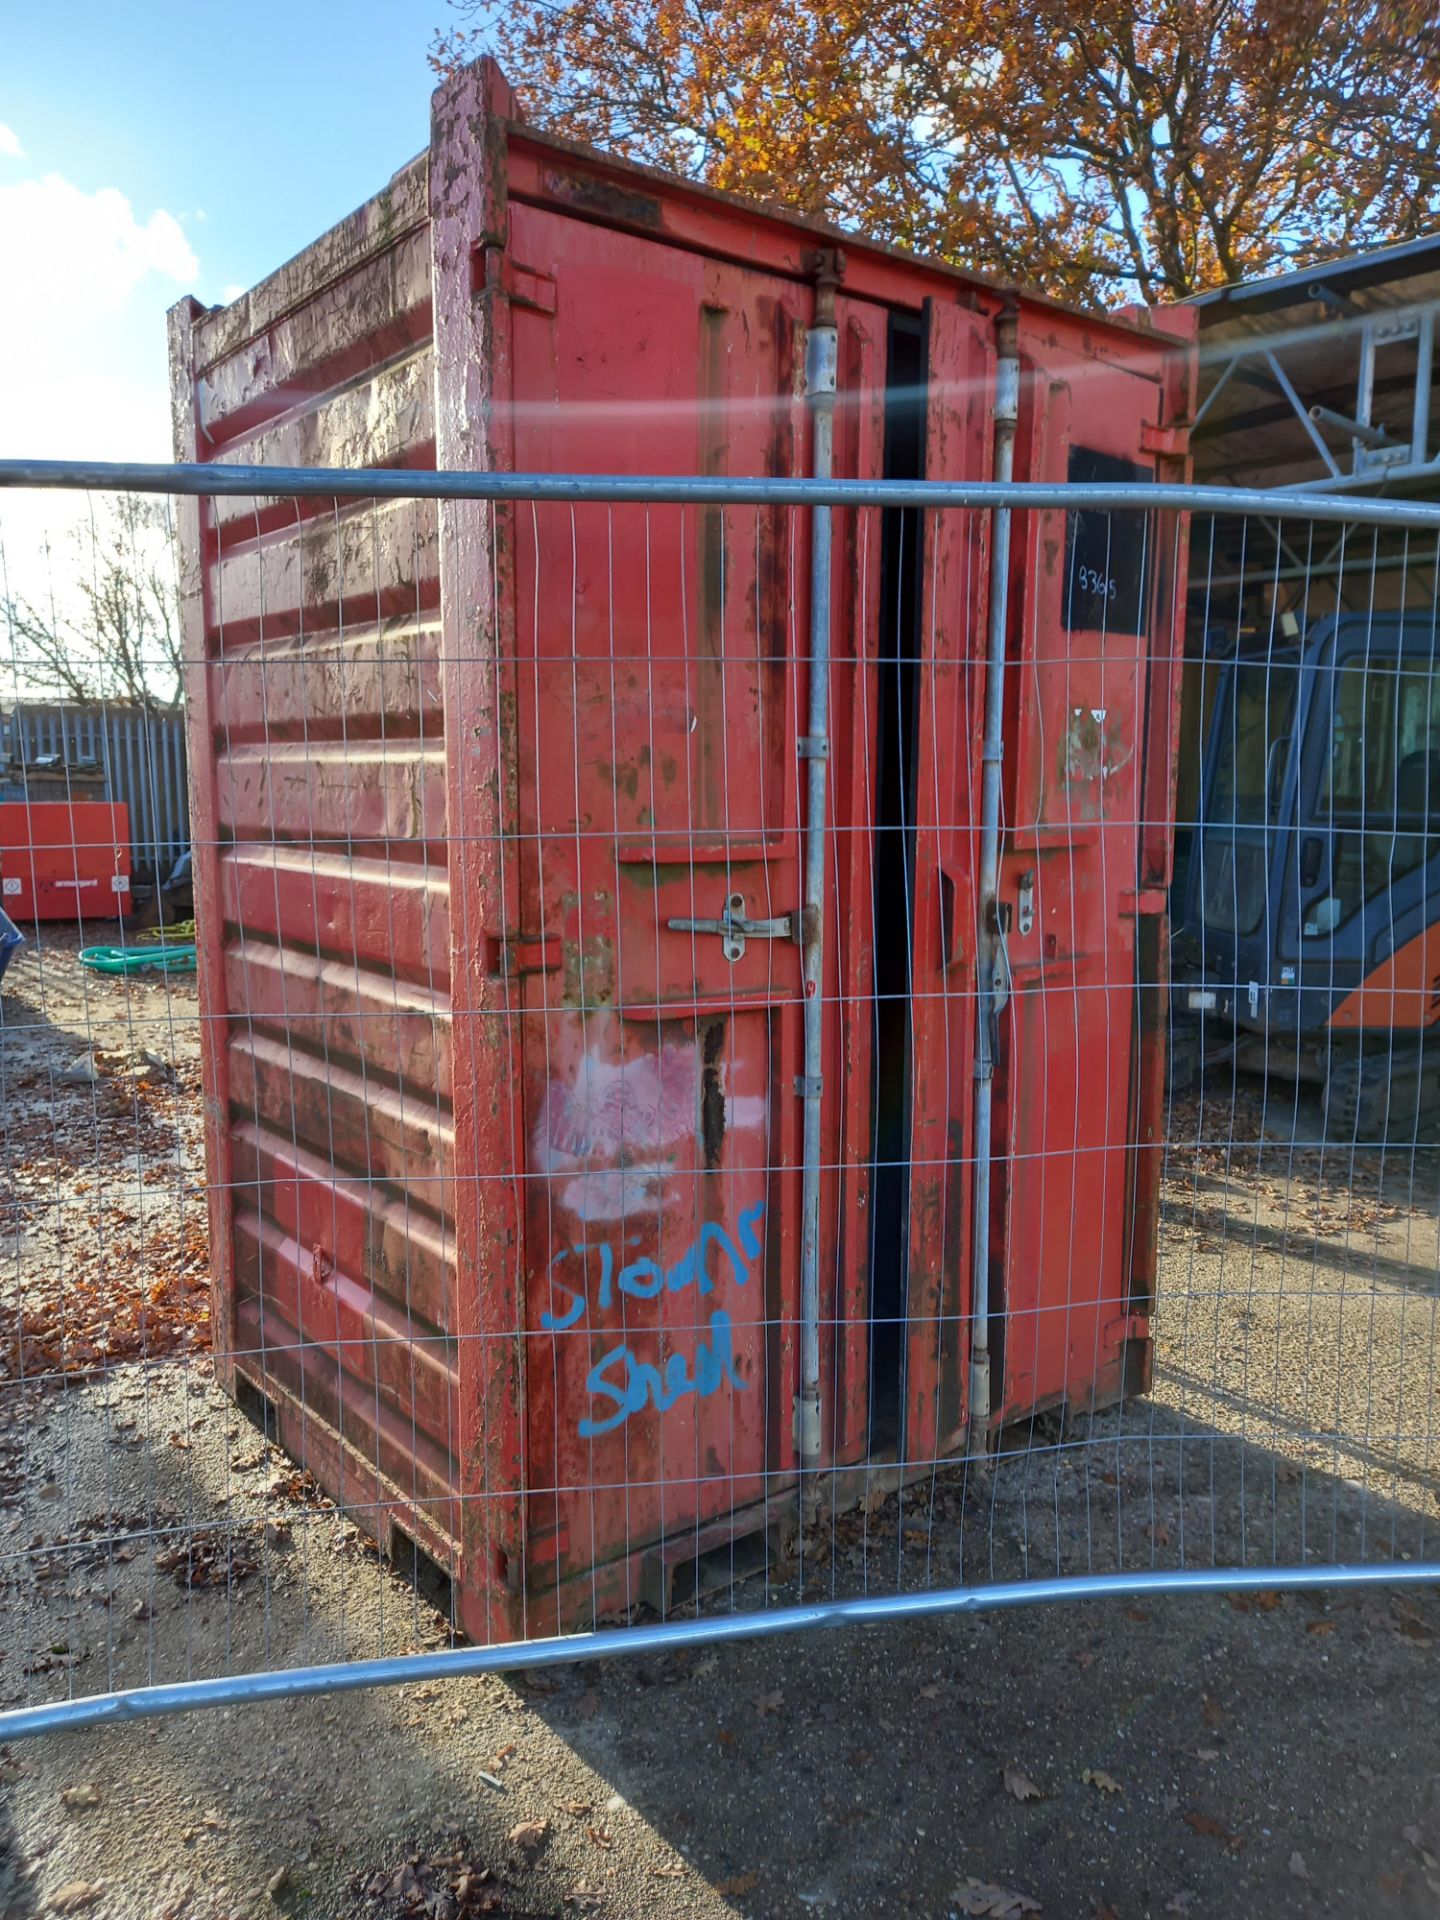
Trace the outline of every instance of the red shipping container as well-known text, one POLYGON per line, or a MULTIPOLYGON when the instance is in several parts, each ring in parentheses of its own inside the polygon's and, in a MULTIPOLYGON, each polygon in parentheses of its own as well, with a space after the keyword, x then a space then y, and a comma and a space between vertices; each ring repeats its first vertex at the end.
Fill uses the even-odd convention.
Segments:
MULTIPOLYGON (((283 1443, 382 1540, 405 1539, 456 1575, 463 1621, 475 1637, 548 1632, 745 1569, 748 1549, 796 1525, 803 1007, 799 943, 808 683, 809 514, 775 508, 216 499, 184 508, 193 822, 220 1374, 241 1399, 263 1396, 283 1443)), ((430 150, 349 220, 226 310, 182 304, 171 319, 178 457, 237 463, 801 477, 811 470, 805 351, 825 285, 836 279, 838 477, 986 479, 991 471, 997 322, 1013 298, 979 278, 836 236, 528 131, 486 62, 439 91, 430 150)), ((834 517, 822 1097, 820 1486, 837 1503, 962 1447, 969 1393, 977 825, 990 528, 983 514, 838 511, 834 517)), ((1077 1287, 1073 1192, 1024 1155, 1060 1047, 1027 1037, 1000 1088, 991 1256, 991 1295, 1019 1317, 991 1388, 997 1417, 1065 1398, 1092 1404, 1146 1378, 1148 1249, 1126 1226, 1153 1209, 1153 954, 1168 837, 1152 804, 1170 779, 1174 568, 1165 554, 1127 583, 1129 633, 1090 631, 1072 589, 1085 529, 1038 514, 1015 542, 1009 817, 1033 836, 1007 850, 1006 887, 1032 875, 1008 1021, 1028 1020, 1025 988, 1060 984, 1075 1006, 1065 1043, 1121 1093, 1063 1116, 1075 1152, 1110 1169, 1077 1287), (1074 698, 1098 720, 1059 756, 1074 698), (1074 985, 1108 963, 1106 996, 1091 1002, 1074 985)), ((1022 298, 1019 476, 1067 477, 1076 454, 1149 475, 1183 472, 1184 359, 1154 327, 1022 298)))
POLYGON ((5 911, 16 919, 71 921, 121 918, 130 911, 131 841, 126 803, 79 802, 0 802, 0 886, 5 911))

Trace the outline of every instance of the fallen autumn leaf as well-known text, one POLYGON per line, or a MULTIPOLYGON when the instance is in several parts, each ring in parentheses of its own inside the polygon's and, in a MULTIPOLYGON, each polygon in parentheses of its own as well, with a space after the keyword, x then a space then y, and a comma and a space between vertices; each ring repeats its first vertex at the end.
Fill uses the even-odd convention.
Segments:
POLYGON ((1082 1773, 1081 1778, 1083 1782, 1090 1785, 1099 1791, 1111 1794, 1119 1794, 1122 1790, 1119 1783, 1105 1771, 1087 1768, 1082 1773))
POLYGON ((1229 1841, 1232 1837, 1229 1831, 1214 1817, 1198 1811, 1190 1811, 1183 1816, 1186 1823, 1198 1835, 1229 1841))
POLYGON ((966 1883, 951 1896, 960 1913, 969 1916, 986 1916, 990 1920, 1017 1920, 1020 1915, 1040 1913, 1040 1904, 1031 1897, 992 1883, 987 1883, 968 1876, 966 1883))
POLYGON ((51 1897, 48 1904, 51 1911, 60 1914, 69 1914, 78 1912, 98 1901, 104 1893, 104 1884, 75 1880, 63 1884, 51 1897))
POLYGON ((1005 1791, 1018 1801, 1040 1800, 1044 1797, 1041 1790, 1026 1774, 1016 1768, 1006 1767, 1002 1769, 1003 1784, 1005 1791))
POLYGON ((547 1838, 551 1824, 546 1820, 532 1820, 519 1823, 510 1830, 508 1836, 510 1844, 523 1854, 528 1862, 532 1862, 547 1838))

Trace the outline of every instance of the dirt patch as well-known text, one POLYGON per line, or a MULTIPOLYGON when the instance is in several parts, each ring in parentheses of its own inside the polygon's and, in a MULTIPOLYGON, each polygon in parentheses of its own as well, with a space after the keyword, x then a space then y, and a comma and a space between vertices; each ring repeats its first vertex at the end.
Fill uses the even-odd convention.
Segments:
POLYGON ((204 1221, 197 1006, 193 978, 137 975, 128 980, 89 973, 78 965, 79 931, 48 928, 10 963, 3 1003, 0 1060, 0 1383, 93 1372, 119 1361, 206 1350, 209 1343, 208 1244, 204 1221))

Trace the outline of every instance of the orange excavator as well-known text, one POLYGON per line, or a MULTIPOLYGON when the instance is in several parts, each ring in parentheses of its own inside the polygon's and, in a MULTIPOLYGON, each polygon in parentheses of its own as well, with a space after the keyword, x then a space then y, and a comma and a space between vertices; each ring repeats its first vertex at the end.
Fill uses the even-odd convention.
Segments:
POLYGON ((1178 1092, 1218 1060, 1323 1087, 1327 1139, 1359 1143, 1407 1140, 1440 1117, 1440 678, 1440 623, 1427 613, 1340 613, 1321 620, 1294 645, 1231 659, 1221 670, 1201 764, 1200 817, 1195 825, 1172 964, 1172 1084, 1178 1092))

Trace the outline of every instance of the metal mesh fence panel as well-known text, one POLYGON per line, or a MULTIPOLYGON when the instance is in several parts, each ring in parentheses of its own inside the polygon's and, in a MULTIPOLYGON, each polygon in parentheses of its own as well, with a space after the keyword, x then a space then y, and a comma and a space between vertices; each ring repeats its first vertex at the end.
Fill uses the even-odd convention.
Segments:
MULTIPOLYGON (((144 538, 179 538, 193 858, 133 890, 126 815, 56 778, 0 809, 0 871, 22 940, 5 971, 0 1081, 4 1673, 0 1733, 112 1714, 924 1611, 1177 1587, 1434 1582, 1436 1228, 1432 771, 1436 765, 1434 512, 1095 483, 1045 488, 396 476, 232 476, 206 474, 144 538)), ((10 702, 37 695, 36 621, 69 619, 85 576, 35 552, 7 512, 3 556, 10 702)))

